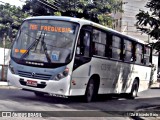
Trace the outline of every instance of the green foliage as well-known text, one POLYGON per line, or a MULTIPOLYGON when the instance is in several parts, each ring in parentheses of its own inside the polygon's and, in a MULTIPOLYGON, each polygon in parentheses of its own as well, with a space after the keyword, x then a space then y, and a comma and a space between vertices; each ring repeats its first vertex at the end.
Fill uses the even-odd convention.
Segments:
MULTIPOLYGON (((1 10, 0 15, 0 41, 2 41, 2 37, 3 39, 5 35, 6 41, 6 47, 9 47, 9 43, 11 43, 11 41, 8 41, 13 38, 14 38, 18 29, 22 22, 22 20, 28 16, 30 15, 28 14, 23 12, 20 7, 12 6, 11 5, 7 3, 7 4, 2 5, 1 3, 0 6, 0 12, 1 10)), ((2 47, 2 43, 0 46, 1 47, 2 47)))
POLYGON ((31 14, 35 16, 40 15, 56 15, 69 16, 74 17, 87 19, 101 24, 107 26, 112 26, 113 18, 111 15, 111 13, 119 12, 123 12, 122 7, 123 2, 120 1, 122 0, 93 0, 93 3, 89 2, 89 0, 46 0, 39 0, 43 2, 40 2, 36 0, 29 0, 25 3, 27 4, 23 6, 23 11, 25 11, 29 12, 31 8, 33 10, 31 14), (46 4, 43 4, 44 3, 46 4))
POLYGON ((159 28, 160 24, 160 1, 158 0, 150 0, 146 5, 146 6, 144 7, 149 8, 150 11, 148 12, 147 10, 147 12, 140 10, 140 12, 136 15, 138 22, 137 20, 137 24, 136 24, 138 29, 142 31, 142 32, 147 34, 154 39, 158 40, 158 42, 152 44, 152 45, 155 49, 160 50, 160 41, 159 43, 160 37, 160 26, 159 28))
POLYGON ((60 0, 61 8, 63 10, 62 15, 66 15, 74 17, 82 17, 86 19, 91 20, 95 22, 99 23, 106 26, 112 26, 113 18, 111 15, 111 13, 119 12, 123 12, 122 8, 122 4, 124 4, 119 0, 92 0, 95 2, 91 3, 87 1, 89 0, 60 0))
POLYGON ((54 15, 59 16, 61 16, 61 12, 54 12, 54 15))
MULTIPOLYGON (((8 39, 7 41, 6 39, 5 48, 10 48, 11 47, 11 43, 8 39)), ((4 47, 2 40, 0 43, 0 47, 4 48, 2 47, 4 47)))

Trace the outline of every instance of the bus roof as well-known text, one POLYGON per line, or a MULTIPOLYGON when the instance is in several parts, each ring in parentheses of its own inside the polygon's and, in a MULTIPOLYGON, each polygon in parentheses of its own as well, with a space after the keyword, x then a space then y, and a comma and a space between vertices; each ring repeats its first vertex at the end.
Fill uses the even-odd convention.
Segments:
POLYGON ((35 17, 30 17, 25 19, 25 20, 38 19, 52 19, 59 20, 70 21, 80 23, 86 25, 84 24, 89 25, 91 25, 102 29, 108 31, 118 34, 133 40, 134 41, 144 44, 148 44, 142 40, 129 36, 117 31, 112 29, 99 24, 88 20, 77 18, 73 17, 61 16, 37 16, 35 17))

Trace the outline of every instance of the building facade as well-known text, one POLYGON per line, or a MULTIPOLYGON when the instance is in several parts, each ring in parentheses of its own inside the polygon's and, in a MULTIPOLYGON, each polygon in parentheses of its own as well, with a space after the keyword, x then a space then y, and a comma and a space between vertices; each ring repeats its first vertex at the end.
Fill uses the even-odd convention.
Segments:
POLYGON ((144 34, 142 34, 142 32, 137 30, 136 26, 135 25, 137 21, 136 18, 136 16, 139 12, 139 10, 149 11, 150 10, 146 8, 145 5, 147 4, 148 0, 123 0, 123 2, 127 3, 123 5, 124 14, 123 12, 122 17, 121 24, 122 24, 121 28, 121 32, 123 32, 123 33, 137 38, 142 40, 146 42, 151 42, 151 40, 148 35, 144 34))
POLYGON ((122 2, 126 3, 122 5, 122 9, 125 11, 123 13, 119 13, 113 14, 113 16, 115 20, 115 22, 113 28, 117 30, 118 31, 130 36, 137 38, 146 42, 151 42, 151 40, 148 35, 144 34, 142 34, 142 32, 138 30, 137 29, 135 25, 137 21, 136 18, 136 16, 139 12, 139 10, 149 11, 150 10, 145 7, 146 3, 147 5, 148 0, 122 0, 122 2))

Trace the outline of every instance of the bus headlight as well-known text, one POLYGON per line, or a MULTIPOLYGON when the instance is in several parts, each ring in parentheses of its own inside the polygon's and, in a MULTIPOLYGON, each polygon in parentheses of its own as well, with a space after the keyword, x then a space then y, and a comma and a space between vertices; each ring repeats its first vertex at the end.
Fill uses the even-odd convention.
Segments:
POLYGON ((14 68, 11 64, 10 62, 9 64, 9 68, 12 74, 15 74, 14 68))
POLYGON ((69 70, 70 69, 66 68, 65 69, 62 73, 58 73, 54 78, 54 80, 59 80, 67 76, 68 76, 69 70))

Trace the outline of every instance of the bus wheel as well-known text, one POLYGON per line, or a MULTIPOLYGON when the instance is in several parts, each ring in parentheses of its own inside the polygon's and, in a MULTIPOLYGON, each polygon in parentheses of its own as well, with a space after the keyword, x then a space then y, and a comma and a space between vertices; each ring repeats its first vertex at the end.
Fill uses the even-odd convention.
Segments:
POLYGON ((40 92, 34 92, 35 95, 41 97, 45 96, 44 95, 44 93, 40 92))
POLYGON ((84 98, 85 103, 86 102, 91 102, 95 94, 95 87, 94 80, 92 79, 90 79, 88 84, 86 90, 84 98))
POLYGON ((131 93, 129 93, 128 98, 131 99, 135 99, 133 98, 137 97, 139 85, 137 80, 135 81, 134 81, 132 86, 131 93))

